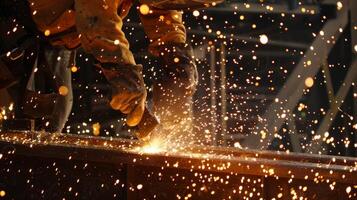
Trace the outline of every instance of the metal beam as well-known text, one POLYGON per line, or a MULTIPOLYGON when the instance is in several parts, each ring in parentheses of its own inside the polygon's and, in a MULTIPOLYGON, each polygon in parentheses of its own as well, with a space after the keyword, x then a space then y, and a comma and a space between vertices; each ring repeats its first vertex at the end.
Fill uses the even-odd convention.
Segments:
MULTIPOLYGON (((354 149, 354 154, 353 156, 357 157, 357 117, 354 117, 353 124, 352 128, 354 128, 353 132, 354 134, 354 140, 355 142, 354 147, 355 151, 354 149)), ((354 116, 357 116, 357 98, 355 97, 354 96, 353 104, 353 108, 354 110, 353 109, 354 116)), ((353 87, 353 92, 354 94, 352 95, 357 95, 357 83, 355 83, 355 85, 353 87)))
POLYGON ((300 140, 301 138, 300 134, 297 132, 295 120, 293 117, 294 116, 289 116, 288 121, 288 125, 290 140, 293 151, 293 152, 297 152, 302 153, 303 151, 302 149, 300 140))
POLYGON ((329 102, 333 102, 335 99, 334 94, 335 94, 334 90, 333 83, 329 68, 327 61, 327 59, 324 63, 323 61, 322 67, 324 78, 326 86, 326 93, 328 94, 329 102))
POLYGON ((351 0, 349 1, 350 5, 350 13, 351 37, 352 47, 352 51, 355 56, 357 56, 357 1, 355 0, 351 0))
MULTIPOLYGON (((270 39, 268 45, 282 47, 289 48, 293 48, 297 50, 304 50, 308 48, 310 46, 307 44, 299 43, 290 41, 286 41, 276 40, 272 39, 271 41, 270 39)), ((239 35, 227 34, 223 33, 219 36, 227 40, 232 39, 238 41, 242 41, 256 43, 260 43, 260 39, 258 38, 245 35, 239 35)), ((197 35, 206 36, 212 38, 217 38, 217 34, 213 33, 209 33, 206 31, 200 30, 190 29, 186 31, 188 35, 197 35)), ((143 26, 139 23, 126 22, 125 21, 124 26, 131 27, 133 27, 137 29, 143 29, 143 26)))
POLYGON ((321 66, 328 56, 334 45, 331 39, 338 40, 341 34, 340 28, 344 29, 347 25, 348 21, 348 10, 345 6, 339 13, 336 19, 329 20, 323 27, 321 33, 325 34, 318 34, 311 46, 314 48, 310 48, 305 54, 304 57, 295 68, 282 88, 275 98, 279 101, 271 104, 262 118, 266 120, 268 124, 262 123, 257 125, 257 131, 265 130, 268 133, 266 138, 262 138, 257 134, 250 134, 244 142, 245 146, 256 149, 266 149, 274 137, 274 133, 282 127, 286 120, 285 118, 279 116, 285 112, 292 112, 304 93, 306 87, 304 83, 306 78, 315 76, 321 68, 321 66), (309 59, 313 65, 306 67, 306 63, 309 59))
MULTIPOLYGON (((273 40, 269 40, 269 42, 267 45, 282 47, 289 48, 300 49, 304 50, 308 48, 310 46, 307 44, 294 42, 290 41, 285 41, 277 40, 271 39, 273 40)), ((240 41, 256 43, 260 43, 260 40, 261 39, 250 36, 244 35, 239 35, 227 34, 223 33, 219 36, 221 37, 227 40, 228 40, 232 39, 236 41, 240 41)), ((213 38, 217 38, 217 34, 213 33, 209 33, 205 31, 199 30, 189 30, 186 32, 190 35, 202 35, 213 38)))
POLYGON ((226 13, 229 12, 250 13, 256 13, 275 14, 279 14, 283 13, 288 14, 307 15, 311 15, 318 14, 320 13, 320 7, 317 5, 305 5, 299 6, 295 9, 290 9, 288 5, 286 4, 267 4, 263 3, 259 4, 255 3, 231 3, 231 4, 225 7, 214 7, 206 9, 209 12, 217 12, 222 13, 222 12, 226 13))
POLYGON ((357 159, 348 157, 338 157, 263 151, 247 151, 235 148, 229 148, 192 145, 180 151, 170 151, 170 147, 157 152, 142 146, 136 141, 86 136, 26 132, 22 133, 4 132, 0 134, 0 182, 0 190, 6 191, 6 199, 110 199, 114 198, 125 199, 182 199, 188 195, 194 199, 271 199, 283 195, 283 199, 292 199, 291 189, 300 190, 302 184, 309 189, 303 193, 305 198, 333 200, 338 199, 347 199, 349 195, 356 196, 357 192, 353 186, 357 184, 357 159), (352 190, 346 193, 346 187, 352 190))
POLYGON ((316 136, 320 136, 322 137, 318 140, 314 140, 310 142, 306 149, 308 153, 309 152, 314 154, 321 153, 322 149, 321 150, 323 143, 322 139, 325 132, 328 132, 331 125, 339 111, 340 106, 341 106, 345 99, 348 93, 349 92, 353 82, 357 81, 357 58, 352 64, 349 69, 345 78, 335 97, 333 102, 331 102, 329 111, 327 112, 320 125, 316 133, 316 136))
POLYGON ((236 148, 205 146, 194 145, 186 148, 181 151, 170 151, 170 148, 153 151, 145 151, 145 147, 137 141, 114 138, 106 138, 66 134, 50 134, 42 132, 0 132, 0 146, 2 156, 11 155, 21 155, 48 158, 55 158, 69 160, 81 160, 95 162, 151 166, 162 168, 176 168, 211 172, 248 174, 260 176, 276 176, 290 178, 293 174, 296 179, 306 179, 306 175, 314 175, 307 178, 313 180, 315 172, 318 171, 322 179, 334 180, 345 183, 352 183, 357 184, 357 175, 356 171, 357 159, 349 157, 318 155, 313 155, 293 153, 266 151, 243 150, 236 148), (269 175, 264 169, 275 168, 275 173, 269 175), (329 172, 334 169, 333 173, 329 172))
POLYGON ((211 136, 214 141, 215 144, 218 145, 217 136, 218 133, 217 128, 217 97, 216 78, 216 50, 214 46, 213 46, 211 47, 210 48, 210 109, 211 131, 211 136))
POLYGON ((226 145, 226 142, 224 138, 227 132, 227 123, 226 119, 227 115, 227 81, 226 62, 226 49, 225 44, 221 43, 220 48, 220 97, 220 102, 221 114, 220 118, 221 128, 218 140, 220 145, 226 145))

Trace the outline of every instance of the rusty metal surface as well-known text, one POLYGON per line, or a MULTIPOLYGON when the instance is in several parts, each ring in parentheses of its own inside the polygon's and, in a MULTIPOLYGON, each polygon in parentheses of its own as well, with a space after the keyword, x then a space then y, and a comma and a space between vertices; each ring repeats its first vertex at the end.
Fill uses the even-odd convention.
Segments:
POLYGON ((280 152, 258 151, 250 151, 233 148, 227 148, 204 146, 194 146, 176 151, 169 150, 153 151, 146 151, 142 144, 136 141, 111 138, 105 138, 74 135, 52 134, 33 132, 19 133, 0 133, 0 195, 2 190, 7 191, 7 197, 15 199, 186 199, 300 199, 357 199, 357 160, 353 158, 297 154, 280 152))
POLYGON ((212 172, 236 173, 250 175, 279 177, 316 180, 314 179, 335 181, 346 183, 357 184, 357 159, 346 157, 336 157, 277 152, 239 150, 231 148, 226 148, 202 146, 195 146, 182 150, 182 152, 171 152, 167 151, 151 153, 147 153, 141 150, 141 144, 136 141, 117 139, 110 139, 72 135, 54 135, 43 133, 1 133, 0 138, 2 149, 15 150, 15 154, 45 157, 78 160, 84 160, 109 163, 123 163, 131 165, 139 165, 207 171, 212 172))

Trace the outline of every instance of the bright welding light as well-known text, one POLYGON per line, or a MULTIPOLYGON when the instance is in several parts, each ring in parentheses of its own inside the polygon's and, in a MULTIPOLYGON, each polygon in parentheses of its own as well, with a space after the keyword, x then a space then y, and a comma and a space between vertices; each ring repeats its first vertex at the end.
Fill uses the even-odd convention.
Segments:
POLYGON ((162 141, 154 139, 152 140, 147 144, 142 147, 139 148, 139 151, 143 153, 153 154, 161 152, 165 151, 164 150, 162 146, 162 141))

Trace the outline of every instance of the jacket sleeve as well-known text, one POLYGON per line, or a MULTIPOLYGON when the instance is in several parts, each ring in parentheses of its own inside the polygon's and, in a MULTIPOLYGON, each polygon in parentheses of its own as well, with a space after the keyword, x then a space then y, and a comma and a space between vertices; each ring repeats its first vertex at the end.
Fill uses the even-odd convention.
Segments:
POLYGON ((102 63, 116 63, 135 64, 134 57, 129 48, 129 44, 122 29, 123 23, 122 18, 118 15, 118 11, 121 1, 119 0, 108 0, 104 1, 90 0, 92 1, 84 0, 75 0, 76 20, 77 28, 80 35, 82 45, 86 52, 90 53, 95 56, 96 59, 102 63))
POLYGON ((152 7, 150 7, 150 12, 145 15, 140 12, 140 17, 144 27, 144 29, 150 40, 149 51, 153 54, 157 56, 159 55, 159 47, 167 43, 186 43, 186 30, 183 24, 182 19, 182 12, 175 10, 163 10, 152 7))

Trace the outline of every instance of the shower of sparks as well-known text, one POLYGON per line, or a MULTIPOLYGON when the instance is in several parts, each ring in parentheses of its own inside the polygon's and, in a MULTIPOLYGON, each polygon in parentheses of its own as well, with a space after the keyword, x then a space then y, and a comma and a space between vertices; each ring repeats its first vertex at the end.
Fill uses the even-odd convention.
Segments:
MULTIPOLYGON (((321 28, 331 19, 314 6, 307 5, 305 1, 299 1, 296 9, 279 13, 280 6, 276 6, 267 0, 260 0, 255 3, 238 3, 226 2, 227 15, 217 15, 209 9, 187 10, 183 12, 184 25, 188 34, 187 40, 193 47, 195 55, 194 59, 200 72, 198 90, 193 101, 194 115, 171 123, 162 124, 153 131, 151 139, 145 142, 138 141, 131 129, 125 126, 125 116, 108 109, 108 101, 111 95, 111 89, 104 79, 101 71, 92 67, 94 60, 82 51, 78 51, 77 58, 78 62, 70 66, 74 90, 74 107, 64 131, 68 133, 79 135, 75 140, 66 134, 49 134, 42 131, 33 133, 29 139, 25 134, 1 135, 0 140, 34 147, 38 145, 52 145, 63 148, 72 146, 118 152, 135 157, 130 162, 143 165, 151 159, 159 157, 162 162, 156 171, 142 172, 143 177, 137 183, 129 185, 123 180, 111 175, 112 183, 100 183, 99 188, 104 189, 109 184, 135 192, 140 193, 152 187, 149 182, 155 180, 177 184, 184 182, 183 192, 175 193, 176 199, 196 199, 195 194, 207 194, 213 199, 219 199, 223 190, 216 189, 230 185, 229 190, 224 191, 226 199, 264 199, 263 191, 270 187, 266 182, 276 180, 282 182, 270 199, 306 199, 321 187, 331 191, 342 192, 347 199, 357 199, 357 184, 340 184, 333 179, 347 180, 350 174, 357 173, 357 161, 338 156, 355 156, 357 151, 357 119, 353 102, 357 101, 356 79, 352 83, 347 99, 339 99, 335 84, 339 85, 339 78, 348 75, 349 64, 339 55, 326 57, 319 46, 311 44, 318 39, 318 43, 327 46, 342 43, 351 51, 357 52, 357 44, 351 44, 350 38, 346 36, 344 27, 337 27, 334 33, 321 28), (290 160, 299 154, 290 155, 296 151, 300 153, 326 155, 324 163, 309 163, 310 171, 306 170, 304 175, 294 170, 298 164, 305 164, 290 160), (297 78, 287 98, 277 98, 290 78, 297 78), (296 93, 299 87, 302 94, 293 107, 288 108, 296 93), (264 158, 267 149, 279 151, 273 156, 264 158), (166 169, 177 169, 174 174, 165 174, 166 169), (301 62, 304 70, 294 71, 301 62), (280 162, 281 154, 289 158, 280 162), (182 168, 190 172, 184 174, 178 170, 182 168), (318 73, 312 74, 316 67, 320 67, 318 73), (274 167, 283 163, 284 168, 274 167), (319 150, 310 150, 319 145, 319 150), (312 182, 305 186, 305 180, 312 182), (239 172, 248 172, 246 176, 239 172), (147 179, 148 183, 140 182, 147 179), (260 9, 258 13, 253 9, 260 9), (219 185, 215 189, 212 185, 219 185)), ((153 41, 142 34, 144 30, 136 18, 130 15, 124 19, 123 30, 138 57, 137 63, 143 64, 143 74, 149 93, 153 90, 150 84, 156 80, 162 67, 151 55, 145 54, 147 47, 142 46, 153 41)), ((7 105, 0 107, 0 122, 14 118, 17 104, 6 102, 7 105)), ((12 172, 13 161, 8 156, 16 153, 16 149, 6 149, 0 152, 0 162, 9 162, 8 167, 3 170, 5 174, 12 172)), ((11 27, 4 31, 7 37, 21 33, 25 27, 16 20, 11 20, 11 27)), ((145 17, 155 13, 155 8, 143 3, 135 9, 145 17)), ((84 182, 79 178, 72 183, 68 183, 67 192, 77 197, 81 196, 75 185, 84 182)), ((70 86, 60 85, 52 91, 66 98, 71 92, 70 86)), ((69 177, 54 163, 46 168, 55 170, 56 178, 63 179, 69 177)), ((344 12, 348 5, 343 1, 336 1, 336 13, 344 12)), ((28 173, 30 178, 34 176, 34 169, 23 166, 17 173, 28 173)), ((168 17, 160 14, 156 19, 163 24, 172 24, 168 17)), ((53 29, 42 30, 45 37, 57 37, 53 29)), ((9 192, 0 185, 0 197, 9 197, 9 192)), ((68 161, 75 163, 79 156, 74 153, 68 156, 68 161)), ((13 51, 3 54, 9 59, 17 58, 13 51)), ((116 37, 109 43, 118 46, 123 44, 116 37)), ((29 188, 36 188, 29 178, 26 182, 29 188)), ((172 61, 176 64, 183 60, 175 56, 172 61)), ((357 25, 348 30, 356 34, 357 25)), ((63 61, 65 57, 57 56, 57 62, 63 61)), ((90 164, 86 163, 82 166, 84 171, 90 164)), ((33 10, 33 15, 39 15, 38 10, 33 10)), ((73 169, 78 169, 80 165, 74 164, 73 169)), ((180 19, 179 15, 174 15, 173 19, 180 19)), ((36 191, 43 194, 47 189, 36 191)), ((33 73, 38 73, 40 68, 36 68, 33 73)))

